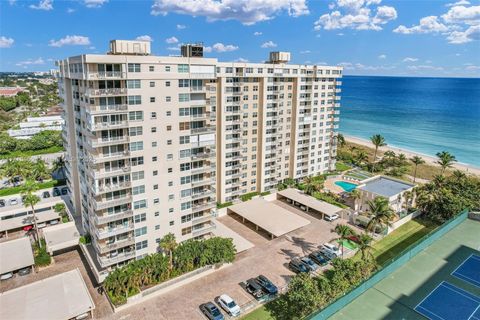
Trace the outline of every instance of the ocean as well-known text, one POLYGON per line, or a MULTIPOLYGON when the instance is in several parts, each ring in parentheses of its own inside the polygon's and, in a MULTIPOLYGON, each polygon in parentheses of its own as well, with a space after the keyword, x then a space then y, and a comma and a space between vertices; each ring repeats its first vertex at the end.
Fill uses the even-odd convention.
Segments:
POLYGON ((385 77, 375 76, 344 76, 341 95, 340 132, 346 135, 367 139, 374 134, 380 134, 384 136, 388 145, 405 149, 432 156, 441 151, 447 151, 453 154, 459 162, 480 167, 480 79, 452 78, 385 77))

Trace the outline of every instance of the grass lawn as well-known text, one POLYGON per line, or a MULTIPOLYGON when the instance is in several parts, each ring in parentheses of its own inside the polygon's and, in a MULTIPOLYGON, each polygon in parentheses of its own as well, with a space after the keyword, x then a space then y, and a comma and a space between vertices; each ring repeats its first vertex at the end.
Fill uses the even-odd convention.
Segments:
POLYGON ((0 159, 16 158, 21 157, 29 157, 37 155, 48 154, 64 151, 63 147, 56 146, 45 149, 28 151, 16 151, 5 154, 0 155, 0 159))
POLYGON ((274 319, 266 309, 265 306, 263 306, 247 314, 240 319, 242 320, 274 320, 274 319))
POLYGON ((335 167, 336 167, 336 171, 343 171, 341 172, 351 169, 351 167, 344 163, 339 161, 337 161, 335 167))
POLYGON ((342 241, 343 242, 343 245, 346 249, 347 248, 351 250, 355 250, 357 248, 357 244, 350 240, 343 240, 343 241, 338 240, 337 243, 339 243, 339 245, 342 241))
MULTIPOLYGON (((38 183, 39 189, 39 190, 43 189, 52 188, 58 186, 65 185, 65 180, 51 180, 42 183, 38 183)), ((0 197, 8 196, 16 194, 18 194, 22 191, 23 185, 2 189, 0 191, 0 197)))
POLYGON ((391 259, 397 256, 409 246, 430 232, 437 227, 437 225, 428 220, 416 219, 406 223, 379 241, 373 244, 373 255, 379 265, 382 265, 391 259))

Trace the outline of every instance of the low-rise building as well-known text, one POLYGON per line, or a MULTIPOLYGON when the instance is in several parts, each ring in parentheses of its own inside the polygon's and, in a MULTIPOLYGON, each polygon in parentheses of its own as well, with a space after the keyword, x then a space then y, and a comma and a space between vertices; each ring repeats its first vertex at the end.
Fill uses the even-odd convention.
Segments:
POLYGON ((0 96, 7 97, 13 97, 17 95, 19 93, 25 90, 25 88, 21 87, 0 87, 0 96))
POLYGON ((10 273, 12 273, 18 270, 34 266, 34 260, 33 253, 29 237, 23 237, 21 238, 12 240, 0 243, 0 274, 4 275, 10 273))
POLYGON ((34 117, 28 117, 26 122, 21 122, 19 125, 19 129, 9 129, 8 134, 12 137, 19 139, 29 139, 34 135, 40 132, 48 130, 61 131, 65 122, 61 115, 52 115, 54 116, 34 117))

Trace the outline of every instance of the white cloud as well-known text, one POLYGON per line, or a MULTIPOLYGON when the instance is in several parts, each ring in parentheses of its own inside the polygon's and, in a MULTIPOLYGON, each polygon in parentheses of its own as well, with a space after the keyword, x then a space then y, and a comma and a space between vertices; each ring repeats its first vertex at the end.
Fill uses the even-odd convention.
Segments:
POLYGON ((56 47, 61 47, 65 45, 90 45, 90 41, 88 37, 76 35, 67 35, 67 36, 59 40, 50 40, 49 45, 49 46, 56 47))
POLYGON ((110 0, 84 0, 84 5, 88 8, 97 8, 101 7, 110 0))
POLYGON ((180 47, 178 46, 174 47, 167 47, 167 50, 174 51, 180 51, 180 47))
POLYGON ((45 64, 45 61, 41 58, 40 58, 33 60, 34 59, 30 59, 16 63, 16 66, 27 67, 29 65, 41 65, 45 64))
POLYGON ((264 33, 260 32, 256 31, 258 32, 254 32, 254 36, 259 36, 263 34, 264 33))
POLYGON ((225 45, 222 43, 215 43, 212 47, 214 51, 219 52, 227 52, 234 51, 239 49, 239 47, 234 45, 225 45))
POLYGON ((337 65, 342 67, 346 70, 368 71, 385 71, 394 69, 397 67, 390 65, 378 65, 380 66, 365 65, 361 63, 342 62, 337 64, 337 65))
POLYGON ((178 30, 182 30, 186 28, 186 26, 181 24, 177 24, 176 27, 178 30))
POLYGON ((179 42, 179 41, 176 37, 172 36, 172 37, 166 39, 165 42, 169 44, 174 44, 179 42))
POLYGON ((397 18, 397 13, 395 8, 390 6, 378 6, 381 2, 381 0, 338 0, 329 6, 330 10, 337 9, 329 13, 322 15, 314 24, 314 29, 318 31, 322 29, 328 30, 343 29, 368 30, 373 30, 377 31, 382 30, 382 26, 397 18))
POLYGON ((413 71, 428 70, 437 71, 441 71, 445 69, 442 67, 438 67, 430 65, 412 65, 414 66, 409 66, 406 68, 413 71))
POLYGON ((270 40, 271 41, 268 41, 262 44, 261 47, 262 48, 272 48, 277 47, 277 44, 270 40))
POLYGON ((398 26, 393 32, 398 33, 404 34, 425 33, 437 33, 446 32, 450 29, 446 25, 438 21, 438 16, 428 16, 421 19, 419 25, 416 25, 409 28, 403 25, 398 26))
POLYGON ((419 60, 418 58, 408 57, 405 58, 401 61, 406 62, 415 62, 419 60))
POLYGON ((450 8, 448 12, 441 16, 446 23, 457 24, 480 25, 480 6, 473 6, 469 7, 461 6, 457 6, 450 8))
POLYGON ((321 61, 319 62, 314 63, 317 65, 327 65, 327 62, 321 61))
POLYGON ((39 5, 33 5, 33 4, 29 6, 29 8, 37 10, 43 10, 48 11, 53 9, 53 0, 39 0, 41 1, 37 4, 39 5))
POLYGON ((300 54, 308 54, 312 52, 309 50, 303 50, 305 51, 300 51, 300 54))
POLYGON ((68 8, 67 10, 67 14, 68 12, 69 14, 75 12, 76 10, 72 8, 68 8))
POLYGON ((480 25, 476 25, 478 26, 472 26, 467 29, 464 31, 454 31, 448 35, 447 40, 452 44, 461 44, 470 42, 476 40, 480 40, 480 25))
POLYGON ((91 46, 87 48, 90 50, 94 50, 97 48, 95 46, 91 46))
POLYGON ((16 1, 17 0, 9 0, 9 4, 11 5, 15 5, 16 1))
POLYGON ((282 12, 286 12, 291 16, 296 17, 310 13, 307 5, 306 0, 244 0, 240 1, 236 0, 185 0, 181 1, 175 0, 155 0, 151 12, 152 15, 165 15, 169 13, 185 14, 193 16, 205 16, 208 22, 219 20, 237 20, 246 25, 251 25, 261 21, 271 20, 278 14, 282 12))
POLYGON ((378 56, 378 59, 385 59, 388 57, 384 54, 382 54, 378 56))
POLYGON ((446 6, 449 7, 457 6, 462 5, 470 5, 470 2, 466 0, 461 0, 459 1, 458 1, 454 3, 447 3, 446 6))
POLYGON ((238 58, 235 60, 233 61, 245 63, 250 61, 248 59, 240 58, 242 57, 238 58))
POLYGON ((153 42, 153 38, 151 36, 147 35, 143 35, 136 37, 135 41, 136 40, 146 41, 153 42))
POLYGON ((473 71, 480 70, 480 66, 472 65, 468 65, 470 66, 466 66, 465 69, 465 70, 469 71, 473 71))
POLYGON ((8 38, 4 36, 1 36, 0 39, 0 48, 10 48, 13 44, 14 43, 14 39, 12 38, 8 38))

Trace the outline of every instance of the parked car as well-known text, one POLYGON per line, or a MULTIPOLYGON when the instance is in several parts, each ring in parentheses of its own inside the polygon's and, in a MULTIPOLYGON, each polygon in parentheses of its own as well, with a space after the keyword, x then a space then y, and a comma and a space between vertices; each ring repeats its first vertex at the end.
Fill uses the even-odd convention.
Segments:
POLYGON ((61 195, 61 193, 59 189, 58 188, 54 188, 53 191, 53 196, 56 197, 61 195))
POLYGON ((46 222, 41 222, 43 223, 37 223, 37 227, 38 229, 43 228, 47 226, 46 222))
POLYGON ((19 199, 14 198, 9 200, 9 205, 14 206, 12 205, 17 205, 19 203, 18 200, 19 199))
POLYGON ((300 209, 303 211, 307 211, 307 207, 302 205, 301 204, 300 209))
POLYGON ((354 235, 347 237, 347 239, 353 242, 358 243, 359 243, 360 240, 359 240, 358 236, 354 235))
POLYGON ((310 254, 309 253, 309 258, 310 258, 317 264, 321 266, 323 266, 327 265, 330 259, 328 258, 319 251, 317 251, 310 254))
POLYGON ((309 269, 300 259, 296 258, 294 259, 292 259, 289 264, 289 268, 296 273, 305 273, 309 272, 309 269))
POLYGON ((263 291, 271 295, 276 295, 278 292, 278 288, 266 277, 262 275, 259 275, 256 279, 259 285, 262 287, 263 291))
POLYGON ((341 251, 340 250, 336 245, 329 243, 324 243, 323 246, 326 250, 337 256, 337 257, 341 255, 341 251))
POLYGON ((0 275, 0 280, 2 281, 7 280, 11 278, 13 278, 13 273, 11 272, 10 272, 0 275))
POLYGON ((24 276, 30 274, 32 270, 32 268, 30 267, 25 267, 27 268, 20 269, 18 272, 18 273, 20 276, 24 276))
POLYGON ((265 294, 261 286, 257 281, 256 279, 252 278, 248 280, 247 280, 245 284, 245 288, 247 292, 257 299, 258 299, 262 298, 265 294))
POLYGON ((213 320, 224 320, 224 317, 220 310, 211 302, 206 303, 202 304, 199 307, 201 311, 208 319, 213 320))
POLYGON ((305 264, 310 271, 316 271, 319 267, 313 260, 308 257, 303 257, 299 260, 305 264))
POLYGON ((53 220, 49 222, 49 225, 57 225, 59 222, 59 220, 53 220))
POLYGON ((5 204, 5 200, 1 199, 0 200, 0 207, 5 207, 6 203, 5 204))
POLYGON ((324 247, 323 247, 321 248, 320 248, 319 252, 324 255, 327 259, 332 260, 335 258, 337 258, 337 255, 328 250, 324 247))
POLYGON ((42 193, 42 197, 45 199, 50 197, 51 196, 49 192, 47 191, 45 191, 42 193))
POLYGON ((240 315, 241 311, 241 309, 231 297, 225 294, 222 294, 218 299, 218 303, 223 310, 229 315, 235 317, 240 315))
POLYGON ((331 222, 336 220, 340 218, 339 215, 335 214, 331 215, 325 215, 324 218, 326 221, 330 221, 331 222))
POLYGON ((62 188, 61 193, 63 195, 67 195, 68 193, 68 188, 62 188))

